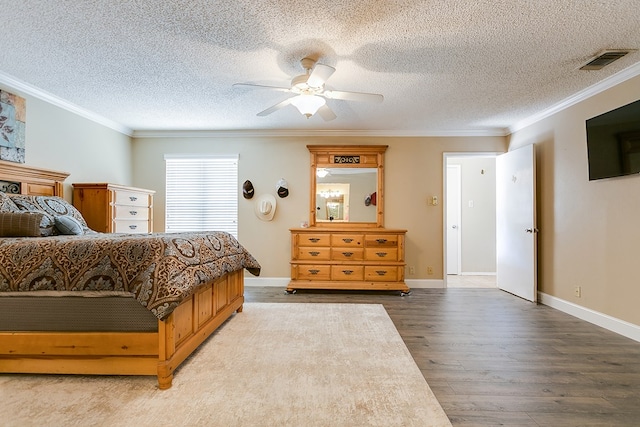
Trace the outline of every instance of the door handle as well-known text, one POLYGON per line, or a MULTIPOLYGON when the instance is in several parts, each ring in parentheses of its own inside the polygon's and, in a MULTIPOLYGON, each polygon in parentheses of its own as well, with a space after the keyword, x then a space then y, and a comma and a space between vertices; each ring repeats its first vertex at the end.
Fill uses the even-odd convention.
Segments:
POLYGON ((452 228, 453 229, 457 229, 458 228, 457 225, 453 225, 452 228))
POLYGON ((528 228, 524 230, 528 233, 537 233, 540 231, 536 228, 528 228))

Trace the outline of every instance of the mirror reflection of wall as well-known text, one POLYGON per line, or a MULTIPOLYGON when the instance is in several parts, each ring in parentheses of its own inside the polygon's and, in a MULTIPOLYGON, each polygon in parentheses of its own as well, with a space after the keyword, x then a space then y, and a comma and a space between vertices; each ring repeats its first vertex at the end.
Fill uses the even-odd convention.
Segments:
POLYGON ((334 183, 322 184, 318 183, 316 197, 316 221, 328 221, 345 222, 349 221, 350 184, 340 183, 334 183))
MULTIPOLYGON (((325 173, 316 173, 316 220, 322 222, 332 221, 327 214, 326 201, 320 197, 322 191, 336 190, 341 189, 344 197, 341 205, 344 209, 342 222, 376 222, 377 218, 376 206, 372 205, 366 206, 365 201, 366 197, 377 191, 377 168, 319 168, 317 170, 325 173)), ((334 221, 338 220, 334 216, 334 221)))

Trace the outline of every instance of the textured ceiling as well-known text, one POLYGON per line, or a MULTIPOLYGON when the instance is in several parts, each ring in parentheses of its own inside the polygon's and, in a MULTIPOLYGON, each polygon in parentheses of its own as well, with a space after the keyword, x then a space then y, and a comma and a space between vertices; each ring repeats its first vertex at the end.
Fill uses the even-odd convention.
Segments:
POLYGON ((123 0, 119 1, 75 0, 0 0, 3 42, 0 52, 0 83, 19 82, 133 130, 279 130, 358 131, 412 134, 502 132, 611 76, 640 64, 640 52, 634 52, 600 71, 579 71, 579 67, 604 49, 640 48, 640 6, 637 0, 467 0, 438 1, 416 0, 318 0, 314 2, 286 0, 123 0), (326 122, 316 115, 307 120, 291 105, 262 118, 255 115, 291 95, 272 90, 232 87, 235 82, 288 86, 290 78, 303 72, 299 60, 308 55, 337 69, 326 85, 336 90, 382 93, 385 101, 381 104, 328 100, 338 119, 326 122))

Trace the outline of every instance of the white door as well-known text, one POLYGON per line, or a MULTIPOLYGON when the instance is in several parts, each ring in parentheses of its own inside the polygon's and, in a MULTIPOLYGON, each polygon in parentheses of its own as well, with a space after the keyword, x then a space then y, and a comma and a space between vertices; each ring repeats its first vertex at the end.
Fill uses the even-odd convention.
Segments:
POLYGON ((496 197, 497 207, 496 216, 497 222, 496 226, 497 236, 496 244, 497 254, 497 286, 503 290, 533 302, 537 301, 537 234, 535 208, 536 191, 535 182, 535 153, 533 144, 509 152, 497 157, 496 162, 496 197))
POLYGON ((461 169, 460 165, 447 165, 446 190, 446 224, 447 230, 446 234, 447 242, 447 268, 446 274, 451 275, 458 275, 460 272, 460 263, 461 259, 460 252, 460 239, 461 183, 461 169))

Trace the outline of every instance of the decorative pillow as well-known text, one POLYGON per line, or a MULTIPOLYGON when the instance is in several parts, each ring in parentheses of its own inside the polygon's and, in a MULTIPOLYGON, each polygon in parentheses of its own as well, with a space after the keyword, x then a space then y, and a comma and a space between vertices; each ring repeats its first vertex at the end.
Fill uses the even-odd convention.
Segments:
POLYGON ((41 237, 41 232, 40 225, 43 218, 44 214, 40 213, 22 212, 4 212, 0 214, 0 237, 41 237))
POLYGON ((35 211, 41 211, 51 218, 47 227, 51 227, 50 233, 45 235, 58 234, 58 230, 54 227, 55 221, 55 217, 65 215, 71 216, 77 220, 85 232, 90 231, 86 222, 79 211, 72 205, 60 197, 54 196, 13 195, 9 195, 12 201, 17 205, 20 210, 35 211))
POLYGON ((3 192, 0 192, 0 213, 5 212, 17 212, 21 211, 19 209, 8 195, 3 192))
POLYGON ((77 219, 72 216, 68 215, 55 216, 55 226, 59 233, 65 235, 80 235, 84 233, 83 227, 81 223, 77 219))

